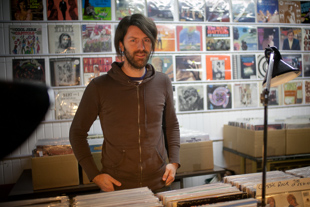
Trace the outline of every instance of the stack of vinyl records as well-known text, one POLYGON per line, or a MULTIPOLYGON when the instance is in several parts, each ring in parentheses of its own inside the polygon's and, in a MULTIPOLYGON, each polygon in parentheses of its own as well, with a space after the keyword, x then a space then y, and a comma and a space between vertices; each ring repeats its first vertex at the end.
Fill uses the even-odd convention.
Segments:
POLYGON ((286 173, 294 175, 299 177, 304 178, 310 177, 310 166, 306 167, 305 167, 293 169, 287 170, 285 171, 286 173))
POLYGON ((239 200, 229 201, 223 202, 212 204, 201 205, 200 207, 233 207, 257 207, 258 205, 258 201, 256 199, 252 198, 246 198, 248 199, 243 199, 239 200))
POLYGON ((146 187, 141 187, 143 188, 138 188, 108 192, 97 193, 85 195, 79 195, 73 198, 73 202, 72 207, 88 207, 90 206, 95 207, 113 207, 118 206, 127 207, 125 206, 132 207, 163 207, 163 206, 157 197, 153 193, 150 189, 146 187))
POLYGON ((247 197, 246 193, 242 192, 238 189, 230 184, 226 183, 216 183, 212 184, 209 184, 198 186, 168 191, 157 193, 156 195, 162 202, 165 207, 177 207, 194 206, 198 206, 202 205, 235 200, 248 198, 247 197))
MULTIPOLYGON (((225 183, 229 183, 234 186, 235 186, 242 191, 247 193, 249 198, 250 197, 254 197, 255 199, 256 193, 256 187, 257 185, 262 183, 262 173, 260 172, 258 173, 254 173, 238 175, 227 176, 223 178, 223 182, 225 183)), ((279 181, 290 180, 296 178, 296 176, 288 174, 284 172, 280 171, 270 171, 266 173, 266 183, 271 182, 275 182, 279 181)))
POLYGON ((30 206, 41 207, 51 206, 56 207, 69 207, 70 205, 70 201, 69 197, 65 196, 60 196, 56 197, 44 198, 30 199, 24 200, 12 201, 0 203, 0 206, 7 207, 16 207, 27 206, 32 207, 30 206))

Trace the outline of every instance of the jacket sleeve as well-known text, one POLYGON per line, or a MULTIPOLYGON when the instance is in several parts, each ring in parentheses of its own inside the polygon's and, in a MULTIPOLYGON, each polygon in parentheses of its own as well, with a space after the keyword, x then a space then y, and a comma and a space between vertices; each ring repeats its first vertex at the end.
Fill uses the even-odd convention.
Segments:
POLYGON ((180 164, 179 154, 180 148, 180 133, 178 120, 175 112, 173 94, 173 90, 171 82, 169 78, 167 76, 166 80, 167 96, 166 101, 163 118, 163 128, 168 149, 168 154, 169 162, 172 163, 178 163, 180 167, 180 164))
POLYGON ((87 140, 88 132, 93 123, 96 119, 98 114, 99 104, 99 99, 96 86, 95 87, 94 81, 91 81, 85 90, 71 125, 69 135, 70 142, 74 153, 79 163, 83 169, 86 173, 89 179, 91 180, 97 175, 101 173, 96 166, 89 147, 87 140))

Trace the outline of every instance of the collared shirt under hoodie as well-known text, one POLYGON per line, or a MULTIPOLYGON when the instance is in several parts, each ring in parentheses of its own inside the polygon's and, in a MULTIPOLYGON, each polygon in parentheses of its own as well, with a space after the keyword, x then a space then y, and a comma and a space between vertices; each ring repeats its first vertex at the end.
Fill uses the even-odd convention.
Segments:
POLYGON ((99 117, 104 139, 102 150, 102 163, 103 167, 101 173, 107 173, 123 184, 120 187, 114 186, 116 190, 148 186, 152 190, 156 190, 165 186, 165 182, 161 180, 165 170, 168 150, 168 158, 170 163, 179 163, 179 155, 180 141, 179 126, 175 112, 174 106, 172 85, 169 78, 166 74, 158 72, 149 64, 146 67, 147 71, 141 84, 133 81, 121 70, 122 63, 114 62, 110 71, 106 74, 93 79, 86 88, 70 129, 70 141, 76 157, 90 180, 100 173, 93 161, 91 155, 86 139, 87 133, 92 125, 93 121, 99 117))

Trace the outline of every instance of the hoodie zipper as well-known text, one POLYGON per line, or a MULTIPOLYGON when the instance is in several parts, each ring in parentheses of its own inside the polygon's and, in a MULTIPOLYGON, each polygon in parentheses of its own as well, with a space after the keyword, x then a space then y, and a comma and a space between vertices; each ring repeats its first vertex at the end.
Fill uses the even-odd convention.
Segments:
POLYGON ((140 158, 139 156, 140 166, 140 187, 142 187, 142 170, 143 172, 142 163, 142 155, 141 138, 140 117, 140 108, 141 110, 140 101, 140 93, 139 95, 140 89, 140 84, 142 83, 137 83, 136 88, 137 86, 137 92, 138 108, 138 136, 139 150, 139 154, 140 158))

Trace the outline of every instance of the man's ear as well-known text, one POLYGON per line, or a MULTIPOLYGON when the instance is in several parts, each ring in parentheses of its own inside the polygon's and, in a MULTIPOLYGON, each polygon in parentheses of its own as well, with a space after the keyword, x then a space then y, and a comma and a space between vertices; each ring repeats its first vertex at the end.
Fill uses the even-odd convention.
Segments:
POLYGON ((120 40, 119 44, 119 48, 120 52, 123 52, 124 51, 124 47, 122 42, 120 40))

